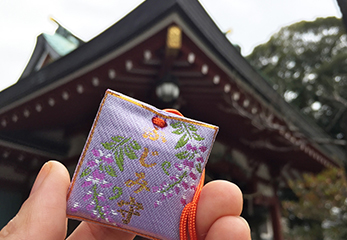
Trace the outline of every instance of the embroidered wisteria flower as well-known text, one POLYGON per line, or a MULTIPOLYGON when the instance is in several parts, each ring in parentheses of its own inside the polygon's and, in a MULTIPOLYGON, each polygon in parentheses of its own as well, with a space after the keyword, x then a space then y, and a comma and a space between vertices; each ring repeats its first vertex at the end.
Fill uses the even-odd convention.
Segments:
POLYGON ((161 203, 168 200, 175 195, 179 195, 180 193, 183 197, 185 195, 181 193, 183 193, 189 190, 194 190, 195 192, 195 186, 191 184, 191 180, 188 180, 187 177, 188 176, 186 171, 184 171, 181 175, 169 176, 170 182, 163 181, 159 186, 153 186, 152 188, 152 192, 157 193, 161 194, 160 195, 159 199, 155 201, 154 206, 154 207, 158 207, 161 203))
POLYGON ((112 186, 112 183, 109 182, 105 180, 105 173, 100 173, 99 169, 95 169, 92 174, 88 176, 85 180, 85 182, 80 186, 85 187, 97 184, 98 185, 99 185, 103 188, 108 188, 112 186))
MULTIPOLYGON (((202 155, 207 149, 207 147, 202 145, 198 143, 193 144, 189 143, 186 146, 186 150, 180 153, 184 153, 178 156, 180 160, 182 156, 184 160, 180 162, 176 162, 174 165, 177 170, 185 173, 187 177, 183 178, 180 185, 183 189, 185 191, 191 190, 195 191, 197 182, 199 181, 198 177, 200 172, 202 174, 202 165, 201 165, 204 161, 202 155)), ((184 206, 187 204, 186 195, 183 194, 181 198, 181 202, 184 206)))
POLYGON ((74 213, 78 212, 78 211, 81 207, 79 203, 77 202, 75 202, 73 206, 73 207, 70 208, 70 211, 74 213))
POLYGON ((174 155, 180 160, 173 163, 166 161, 162 164, 162 168, 165 174, 169 176, 170 181, 168 184, 165 180, 161 185, 152 187, 152 192, 161 194, 161 197, 154 202, 154 207, 158 207, 163 201, 168 200, 175 195, 181 195, 181 202, 184 207, 187 203, 187 191, 195 191, 196 189, 195 185, 197 184, 199 173, 202 173, 202 164, 204 161, 203 154, 208 148, 199 143, 200 142, 205 139, 197 133, 198 129, 194 125, 177 122, 170 125, 175 129, 172 133, 182 135, 175 146, 175 149, 182 149, 174 155), (170 175, 169 169, 172 165, 181 173, 177 175, 170 175))
POLYGON ((86 210, 90 213, 91 218, 99 220, 102 219, 113 224, 114 220, 110 217, 113 215, 117 215, 116 211, 110 209, 109 205, 102 206, 108 202, 103 192, 99 192, 98 188, 104 189, 109 188, 113 185, 110 180, 107 180, 106 175, 113 177, 117 176, 115 171, 110 164, 114 162, 113 161, 110 154, 105 154, 100 150, 93 149, 92 151, 93 158, 87 162, 87 167, 81 172, 80 178, 84 178, 84 181, 81 185, 81 187, 88 189, 83 197, 83 201, 90 203, 86 206, 86 210))
MULTIPOLYGON (((96 172, 96 168, 97 169, 101 172, 105 172, 106 173, 110 176, 115 177, 117 176, 115 171, 113 167, 109 164, 113 163, 113 161, 111 157, 111 154, 105 154, 100 150, 93 149, 91 152, 92 152, 93 156, 93 158, 87 162, 87 166, 82 172, 80 176, 81 178, 84 177, 88 176, 88 182, 94 179, 98 179, 102 176, 97 176, 98 172, 96 172), (89 176, 92 172, 93 174, 93 178, 90 178, 89 176)), ((102 180, 104 177, 103 175, 102 180)))
POLYGON ((100 157, 101 159, 102 160, 107 163, 110 164, 113 162, 112 157, 111 159, 111 154, 104 155, 104 153, 100 150, 93 149, 92 152, 95 157, 100 157))
POLYGON ((92 210, 91 214, 91 218, 94 219, 100 220, 103 219, 107 222, 111 223, 115 223, 115 220, 111 217, 118 215, 118 214, 115 210, 111 209, 109 205, 107 205, 102 207, 101 208, 101 215, 100 212, 97 210, 92 210))
POLYGON ((154 207, 158 207, 159 205, 160 204, 167 199, 171 198, 173 195, 173 191, 172 189, 166 190, 169 188, 169 184, 165 181, 164 181, 158 186, 153 186, 152 188, 152 192, 156 193, 160 193, 161 194, 159 199, 154 203, 154 207))
MULTIPOLYGON (((207 146, 203 146, 198 143, 196 143, 193 145, 190 143, 188 143, 183 151, 180 152, 175 155, 176 157, 182 160, 185 159, 191 160, 195 158, 201 158, 203 153, 207 150, 207 146)), ((203 162, 203 159, 202 160, 203 162)))
POLYGON ((96 184, 92 187, 91 191, 88 191, 83 198, 84 201, 90 203, 86 206, 86 210, 89 212, 92 219, 100 220, 102 219, 108 222, 113 223, 114 221, 112 218, 112 216, 118 215, 116 211, 116 210, 111 209, 109 205, 106 205, 102 206, 103 204, 107 204, 107 200, 104 194, 105 193, 99 192, 97 190, 97 184, 96 184))
MULTIPOLYGON (((202 171, 202 165, 201 165, 204 161, 204 157, 203 159, 202 154, 207 150, 207 146, 203 146, 198 143, 197 142, 194 146, 190 143, 186 145, 186 150, 176 155, 178 158, 184 160, 183 163, 175 163, 175 167, 179 170, 181 171, 180 168, 184 168, 187 170, 189 169, 186 169, 187 165, 190 169, 195 168, 200 174, 202 171)), ((195 172, 194 170, 193 173, 190 173, 191 177, 194 178, 195 172)))
POLYGON ((200 152, 204 153, 207 149, 207 147, 199 144, 199 143, 194 144, 196 145, 187 144, 186 149, 189 151, 193 152, 194 154, 193 158, 199 156, 201 156, 201 153, 200 152))
POLYGON ((180 171, 184 171, 188 173, 187 175, 191 177, 191 179, 196 180, 197 178, 198 171, 195 168, 194 162, 192 161, 184 160, 184 161, 180 163, 176 162, 174 165, 176 169, 180 171))

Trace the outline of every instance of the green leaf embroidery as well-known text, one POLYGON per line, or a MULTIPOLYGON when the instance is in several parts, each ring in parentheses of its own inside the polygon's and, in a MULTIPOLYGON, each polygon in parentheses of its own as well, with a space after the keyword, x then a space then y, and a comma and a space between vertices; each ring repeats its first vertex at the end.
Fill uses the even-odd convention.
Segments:
POLYGON ((127 138, 122 136, 113 136, 111 142, 107 142, 103 143, 102 144, 103 147, 108 150, 112 150, 114 153, 114 158, 117 165, 121 172, 122 171, 124 170, 123 166, 124 162, 124 155, 133 160, 138 158, 135 152, 141 149, 141 147, 134 139, 133 141, 131 137, 127 138))
POLYGON ((117 165, 121 172, 122 171, 124 170, 123 166, 124 160, 123 149, 120 149, 116 151, 114 155, 115 156, 115 160, 117 165))
POLYGON ((193 131, 197 131, 199 129, 195 128, 197 127, 191 124, 189 124, 188 127, 189 130, 193 131))
POLYGON ((116 146, 118 147, 122 146, 128 142, 131 138, 127 138, 123 140, 116 146))
POLYGON ((95 203, 95 211, 96 209, 99 213, 101 218, 104 219, 105 219, 104 214, 104 212, 102 210, 102 206, 99 205, 98 194, 96 190, 97 188, 96 184, 95 184, 92 189, 93 189, 93 199, 95 203))
POLYGON ((133 150, 132 150, 130 146, 125 146, 124 149, 125 155, 129 158, 133 160, 137 158, 137 157, 133 150))
POLYGON ((113 143, 105 142, 107 143, 101 143, 104 148, 108 150, 111 150, 115 144, 113 143))
POLYGON ((189 152, 187 151, 182 151, 184 152, 180 152, 174 155, 176 156, 176 157, 182 160, 185 159, 187 159, 189 156, 189 152))
POLYGON ((135 140, 131 142, 130 145, 134 150, 140 150, 141 148, 141 147, 135 140))
POLYGON ((202 173, 201 164, 200 162, 197 166, 196 164, 196 168, 199 173, 202 173))
POLYGON ((201 136, 194 132, 193 131, 192 135, 195 140, 200 141, 204 140, 206 138, 201 137, 201 136))
POLYGON ((186 150, 181 152, 180 152, 174 155, 178 158, 178 159, 183 160, 185 159, 190 160, 194 158, 195 156, 195 152, 191 152, 186 150))
POLYGON ((121 136, 117 136, 110 138, 116 142, 120 142, 125 138, 121 136))
POLYGON ((197 141, 201 141, 205 139, 197 133, 198 129, 195 125, 191 124, 187 124, 183 122, 177 122, 169 124, 176 130, 172 131, 173 134, 181 135, 182 133, 183 135, 178 141, 175 147, 175 149, 181 148, 187 144, 189 140, 193 139, 197 141))
POLYGON ((166 170, 169 169, 171 167, 171 163, 167 161, 163 162, 161 166, 162 166, 163 172, 164 170, 165 174, 169 175, 168 171, 166 170))
POLYGON ((172 132, 172 133, 180 135, 181 134, 185 131, 183 130, 185 129, 181 128, 179 129, 178 129, 172 132))
POLYGON ((187 133, 185 134, 180 138, 175 147, 175 149, 177 149, 186 145, 189 139, 189 137, 187 133))
POLYGON ((103 167, 101 163, 99 166, 99 170, 102 171, 103 171, 103 167))
POLYGON ((91 171, 90 167, 88 167, 81 173, 80 178, 87 176, 91 173, 92 169, 91 171))
POLYGON ((113 177, 117 177, 116 172, 112 166, 108 165, 104 167, 107 174, 113 177))
POLYGON ((114 200, 118 198, 122 195, 123 191, 122 193, 122 188, 115 186, 113 189, 113 193, 114 193, 117 195, 113 196, 108 199, 113 200, 114 200), (117 194, 116 194, 116 190, 117 190, 117 194))
POLYGON ((179 175, 179 180, 178 180, 175 182, 169 185, 168 188, 161 190, 160 193, 163 193, 168 191, 174 187, 176 185, 180 183, 183 179, 183 178, 187 176, 187 172, 184 172, 180 177, 179 175))
POLYGON ((177 122, 170 124, 172 127, 176 129, 177 128, 181 127, 182 123, 180 122, 177 122))

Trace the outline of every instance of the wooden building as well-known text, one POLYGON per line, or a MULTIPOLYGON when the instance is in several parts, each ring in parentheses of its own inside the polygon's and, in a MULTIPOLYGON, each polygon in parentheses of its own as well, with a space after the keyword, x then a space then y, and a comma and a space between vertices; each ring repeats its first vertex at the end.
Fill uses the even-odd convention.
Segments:
POLYGON ((250 221, 252 230, 261 234, 262 239, 282 239, 280 216, 279 191, 287 188, 287 180, 299 177, 302 172, 317 172, 329 166, 342 166, 346 155, 335 146, 316 144, 315 138, 329 138, 319 127, 308 121, 284 101, 267 82, 241 55, 237 47, 233 46, 211 19, 197 0, 147 0, 118 22, 86 44, 60 26, 53 36, 43 34, 38 37, 34 53, 18 83, 0 93, 0 202, 0 215, 11 217, 28 194, 32 183, 42 164, 49 159, 57 159, 73 171, 102 98, 106 89, 110 88, 160 108, 174 107, 180 110, 185 116, 210 123, 221 127, 207 167, 207 179, 226 179, 237 183, 243 191, 245 199, 244 216, 250 221))

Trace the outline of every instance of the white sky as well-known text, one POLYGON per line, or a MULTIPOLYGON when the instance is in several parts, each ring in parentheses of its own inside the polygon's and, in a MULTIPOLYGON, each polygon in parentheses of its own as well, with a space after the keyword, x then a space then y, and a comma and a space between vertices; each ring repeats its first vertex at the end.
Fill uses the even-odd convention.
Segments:
MULTIPOLYGON (((51 15, 65 27, 83 40, 87 41, 104 31, 142 2, 141 0, 31 0, 0 0, 0 90, 8 87, 16 82, 24 69, 34 48, 37 36, 42 33, 53 33, 56 27, 49 19, 51 15)), ((269 40, 270 36, 276 32, 282 27, 303 20, 313 20, 317 17, 341 16, 336 0, 199 0, 223 32, 232 29, 232 33, 228 35, 230 41, 241 46, 243 56, 250 54, 254 47, 269 40)))

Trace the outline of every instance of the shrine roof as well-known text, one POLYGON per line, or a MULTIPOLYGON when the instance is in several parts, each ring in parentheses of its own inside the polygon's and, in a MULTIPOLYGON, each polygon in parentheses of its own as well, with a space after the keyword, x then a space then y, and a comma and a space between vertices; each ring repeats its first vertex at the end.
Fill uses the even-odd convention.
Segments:
MULTIPOLYGON (((299 129, 302 133, 311 138, 328 138, 322 129, 308 121, 285 101, 243 57, 240 53, 238 49, 233 46, 208 15, 198 1, 194 0, 147 0, 121 20, 98 36, 81 46, 73 50, 73 45, 62 42, 60 37, 52 39, 45 34, 45 39, 53 45, 60 41, 64 46, 62 52, 72 51, 71 52, 40 70, 24 78, 16 84, 0 93, 0 112, 3 112, 15 105, 19 101, 31 95, 38 94, 70 74, 96 61, 116 49, 119 49, 130 40, 135 38, 171 14, 177 14, 182 21, 187 25, 187 29, 192 32, 217 59, 229 69, 237 73, 247 86, 247 88, 251 88, 260 98, 264 102, 269 105, 292 125, 299 129)), ((334 153, 340 159, 345 159, 344 155, 340 149, 333 146, 327 145, 322 147, 330 154, 334 153)))
POLYGON ((77 48, 78 47, 78 43, 71 41, 57 33, 52 35, 43 33, 43 35, 46 40, 51 47, 61 56, 65 56, 66 55, 77 48))
POLYGON ((68 54, 80 46, 84 44, 84 42, 62 26, 58 22, 53 19, 50 19, 59 25, 54 34, 45 34, 47 33, 40 34, 37 38, 36 44, 32 55, 19 80, 21 80, 25 78, 34 72, 36 72, 48 64, 68 54))

